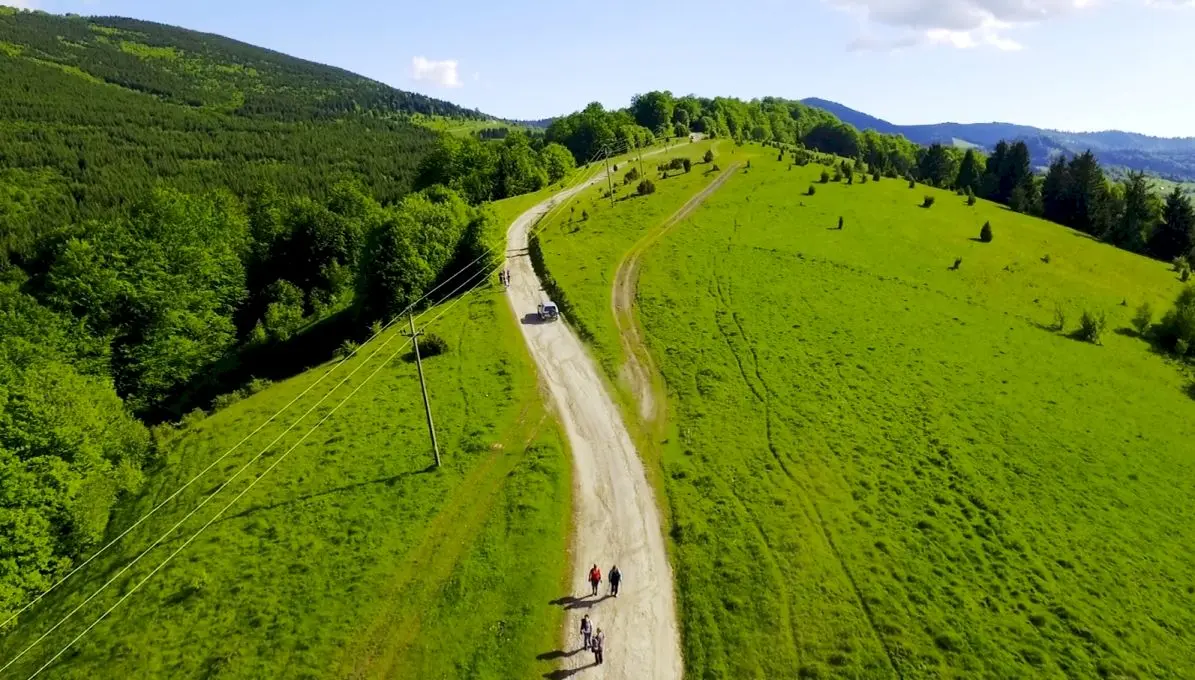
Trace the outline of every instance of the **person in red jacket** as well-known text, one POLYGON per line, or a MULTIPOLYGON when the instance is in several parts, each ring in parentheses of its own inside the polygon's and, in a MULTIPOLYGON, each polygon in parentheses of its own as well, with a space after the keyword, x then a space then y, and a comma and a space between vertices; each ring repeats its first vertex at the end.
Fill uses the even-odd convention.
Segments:
POLYGON ((592 587, 592 596, 598 596, 599 588, 602 578, 601 571, 595 563, 589 572, 588 579, 592 587))

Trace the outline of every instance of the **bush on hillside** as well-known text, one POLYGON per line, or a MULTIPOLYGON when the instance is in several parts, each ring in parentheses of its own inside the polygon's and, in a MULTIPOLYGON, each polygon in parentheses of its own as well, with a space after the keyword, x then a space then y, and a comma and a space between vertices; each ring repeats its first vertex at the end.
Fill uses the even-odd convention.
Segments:
POLYGON ((836 169, 832 178, 835 183, 841 182, 843 178, 841 171, 836 169))
POLYGON ((808 188, 806 194, 807 196, 811 196, 815 195, 816 191, 815 187, 811 184, 808 188))
POLYGON ((691 160, 687 158, 683 159, 683 169, 685 173, 690 172, 691 168, 691 160))
POLYGON ((345 339, 337 349, 334 354, 335 357, 343 361, 347 359, 359 350, 360 345, 356 342, 350 339, 345 339))
POLYGON ((1137 310, 1132 320, 1132 324, 1140 336, 1144 336, 1148 330, 1152 323, 1153 317, 1153 311, 1151 306, 1148 302, 1144 302, 1137 310))
POLYGON ((425 359, 447 353, 449 348, 446 340, 435 333, 428 332, 419 338, 419 347, 420 357, 425 359))
POLYGON ((877 169, 875 172, 874 170, 872 177, 873 181, 878 182, 881 180, 881 174, 877 169))
POLYGON ((979 237, 981 242, 987 243, 991 242, 993 237, 992 229, 990 223, 991 222, 985 222, 981 229, 980 235, 979 237))
POLYGON ((1182 356, 1186 354, 1185 350, 1195 343, 1195 287, 1187 287, 1178 296, 1174 306, 1163 318, 1158 327, 1158 339, 1164 347, 1174 350, 1177 355, 1182 356), (1179 351, 1181 341, 1184 351, 1179 351))
POLYGON ((1067 316, 1065 308, 1059 303, 1055 303, 1053 325, 1052 327, 1055 331, 1062 332, 1066 326, 1067 316))
POLYGON ((912 176, 908 176, 907 178, 908 182, 908 188, 913 190, 916 186, 916 182, 914 178, 912 176))
POLYGON ((920 206, 924 208, 928 208, 932 207, 935 201, 934 197, 927 195, 923 197, 923 202, 920 206))
POLYGON ((860 183, 862 184, 866 184, 868 180, 868 176, 865 173, 860 175, 860 183))
POLYGON ((824 184, 828 184, 831 178, 829 174, 826 170, 822 170, 820 177, 820 183, 824 184))
POLYGON ((707 150, 704 155, 703 159, 705 163, 711 163, 714 159, 714 155, 712 150, 707 150))
POLYGON ((670 159, 668 165, 668 169, 677 170, 683 169, 684 165, 685 159, 678 157, 670 159))
POLYGON ((1079 339, 1096 344, 1101 344, 1100 339, 1106 326, 1106 315, 1101 312, 1096 314, 1085 309, 1080 319, 1080 325, 1076 335, 1079 339))
POLYGON ((967 202, 967 206, 973 206, 977 203, 977 199, 973 191, 969 186, 966 190, 967 202))
POLYGON ((637 191, 639 195, 648 195, 654 193, 656 189, 655 184, 649 179, 645 179, 637 186, 637 191))
POLYGON ((623 184, 626 185, 632 183, 640 178, 640 174, 637 168, 633 168, 624 175, 623 184))
POLYGON ((581 220, 586 222, 589 218, 588 212, 584 209, 582 212, 581 220))

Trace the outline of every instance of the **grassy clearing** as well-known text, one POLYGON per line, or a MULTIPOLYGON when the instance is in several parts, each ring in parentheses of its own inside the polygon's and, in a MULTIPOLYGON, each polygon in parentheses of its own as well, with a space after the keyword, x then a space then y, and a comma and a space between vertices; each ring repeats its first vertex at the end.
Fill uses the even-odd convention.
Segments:
MULTIPOLYGON (((712 141, 685 143, 642 160, 643 173, 656 184, 656 192, 648 197, 634 195, 639 180, 623 185, 623 179, 627 172, 640 167, 637 158, 624 156, 611 162, 619 169, 611 172, 617 192, 613 206, 605 195, 608 189, 604 181, 580 193, 541 224, 540 238, 547 267, 573 300, 578 318, 569 321, 584 326, 592 336, 595 355, 609 376, 617 376, 621 354, 617 328, 611 314, 610 292, 618 264, 625 252, 650 228, 660 223, 716 177, 710 165, 698 162, 707 149, 716 144, 729 150, 731 145, 712 141), (668 178, 661 180, 657 165, 674 157, 687 157, 695 162, 690 172, 670 171, 668 178)), ((725 168, 730 156, 713 161, 725 168)))
MULTIPOLYGON (((1181 285, 1167 267, 983 201, 970 208, 955 194, 884 178, 880 183, 816 185, 816 196, 802 196, 822 167, 789 168, 768 149, 749 147, 753 168, 737 174, 644 256, 638 313, 668 386, 668 427, 659 437, 689 676, 707 678, 800 677, 1188 677, 1195 673, 1195 567, 1192 456, 1195 410, 1183 371, 1126 329, 1137 304, 1166 309, 1181 285), (1110 322, 1101 347, 1070 338, 1083 311, 1106 312, 1110 322), (993 225, 993 243, 976 239, 985 220, 993 225), (1051 330, 1057 307, 1065 311, 1065 332, 1051 330), (927 193, 936 199, 932 209, 918 208, 927 193)), ((686 197, 670 179, 652 199, 591 210, 591 224, 575 232, 561 224, 544 232, 548 266, 571 294, 608 372, 620 361, 610 308, 610 278, 622 252, 637 240, 644 222, 670 214, 686 197)))
POLYGON ((1167 267, 984 202, 969 208, 960 196, 898 181, 819 185, 815 196, 801 196, 822 168, 789 168, 772 157, 733 179, 645 256, 639 314, 668 385, 670 414, 679 435, 665 446, 664 457, 689 673, 696 677, 775 677, 797 668, 807 677, 1188 677, 1195 673, 1195 513, 1188 502, 1195 492, 1195 401, 1185 395, 1183 372, 1127 330, 1134 307, 1145 300, 1164 310, 1180 286, 1167 267), (1068 333, 1082 310, 1106 311, 1111 322, 1101 347, 1050 330, 1056 302, 1068 310, 1068 333), (993 224, 993 243, 973 241, 985 220, 993 224), (931 209, 917 208, 926 193, 937 198, 931 209))
MULTIPOLYGON (((535 656, 558 645, 559 611, 546 605, 562 588, 569 512, 569 464, 555 424, 542 407, 531 363, 499 292, 486 290, 470 294, 430 329, 447 340, 450 352, 424 362, 445 466, 429 471, 430 453, 415 365, 396 358, 255 488, 49 670, 55 678, 132 677, 401 677, 514 677, 541 673, 535 656)), ((0 643, 0 659, 7 661, 186 513, 360 363, 364 368, 202 511, 12 669, 13 676, 26 677, 141 578, 281 454, 405 340, 400 336, 370 361, 371 348, 394 336, 390 331, 297 402, 284 417, 261 432, 123 542, 34 609, 0 643)), ((167 443, 165 466, 151 477, 145 493, 117 516, 117 529, 126 526, 310 385, 329 367, 324 365, 183 426, 167 443)))

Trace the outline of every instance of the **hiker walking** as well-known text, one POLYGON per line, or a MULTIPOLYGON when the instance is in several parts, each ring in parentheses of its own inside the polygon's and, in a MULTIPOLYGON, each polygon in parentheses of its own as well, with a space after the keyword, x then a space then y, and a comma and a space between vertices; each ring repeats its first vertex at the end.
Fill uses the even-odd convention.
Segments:
POLYGON ((580 625, 580 631, 583 643, 583 649, 587 650, 591 647, 593 627, 587 613, 583 618, 580 625))
POLYGON ((594 654, 595 660, 595 665, 601 665, 604 661, 604 644, 605 636, 601 629, 599 628, 591 643, 591 648, 594 654))
POLYGON ((616 565, 613 565, 609 573, 610 593, 617 598, 622 577, 621 573, 616 565))
POLYGON ((602 578, 600 570, 596 564, 594 564, 589 572, 588 579, 592 587, 592 595, 597 596, 602 578))

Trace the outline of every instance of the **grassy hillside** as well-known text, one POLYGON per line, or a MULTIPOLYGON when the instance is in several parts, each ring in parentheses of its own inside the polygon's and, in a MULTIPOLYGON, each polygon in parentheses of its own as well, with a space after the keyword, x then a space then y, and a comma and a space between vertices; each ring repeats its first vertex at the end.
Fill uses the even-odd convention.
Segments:
MULTIPOLYGON (((667 385, 669 429, 660 442, 682 614, 687 672, 695 677, 853 677, 1186 677, 1195 672, 1191 495, 1195 409, 1184 371, 1127 330, 1133 309, 1144 300, 1166 309, 1181 285, 1165 266, 1092 241, 1080 234, 982 202, 972 208, 954 194, 896 181, 818 185, 815 196, 802 196, 822 167, 789 168, 765 148, 746 172, 740 172, 644 256, 638 314, 667 385), (1082 310, 1105 311, 1111 322, 1100 346, 1069 338, 1082 310), (1066 310, 1066 332, 1052 331, 1056 304, 1066 310), (995 228, 992 244, 975 240, 985 220, 995 228), (930 210, 917 207, 927 193, 937 198, 930 210)), ((548 243, 548 262, 567 286, 571 266, 583 322, 609 328, 609 285, 593 267, 583 269, 575 253, 627 249, 649 224, 577 232, 548 243)))
POLYGON ((445 466, 433 471, 415 365, 399 358, 383 363, 405 341, 395 330, 364 346, 360 355, 341 366, 325 365, 273 386, 204 418, 190 418, 176 430, 160 430, 165 451, 161 469, 152 472, 141 497, 121 508, 110 536, 131 523, 294 398, 299 401, 122 542, 33 609, 0 642, 0 663, 5 663, 211 493, 238 468, 281 435, 267 454, 157 548, 4 674, 26 678, 124 593, 131 597, 49 670, 53 678, 128 677, 160 678, 525 677, 544 672, 535 656, 558 644, 558 609, 547 605, 562 587, 570 482, 566 455, 553 420, 543 411, 532 367, 500 292, 488 289, 468 295, 450 309, 433 309, 425 319, 447 312, 429 328, 447 341, 448 352, 424 362, 445 466), (295 451, 140 590, 131 588, 268 466, 297 444, 295 451), (284 430, 359 365, 361 370, 288 434, 284 430), (300 445, 302 435, 353 389, 363 388, 300 445), (305 395, 301 393, 329 370, 334 372, 305 395))
POLYGON ((431 150, 436 134, 405 120, 414 114, 479 118, 478 114, 441 101, 398 90, 339 69, 316 64, 213 35, 129 19, 67 17, 0 8, 0 139, 0 220, 12 227, 38 232, 74 221, 125 209, 158 181, 192 193, 226 187, 241 195, 268 180, 283 193, 324 197, 336 177, 359 176, 373 197, 391 202, 409 190, 419 161, 431 150))

